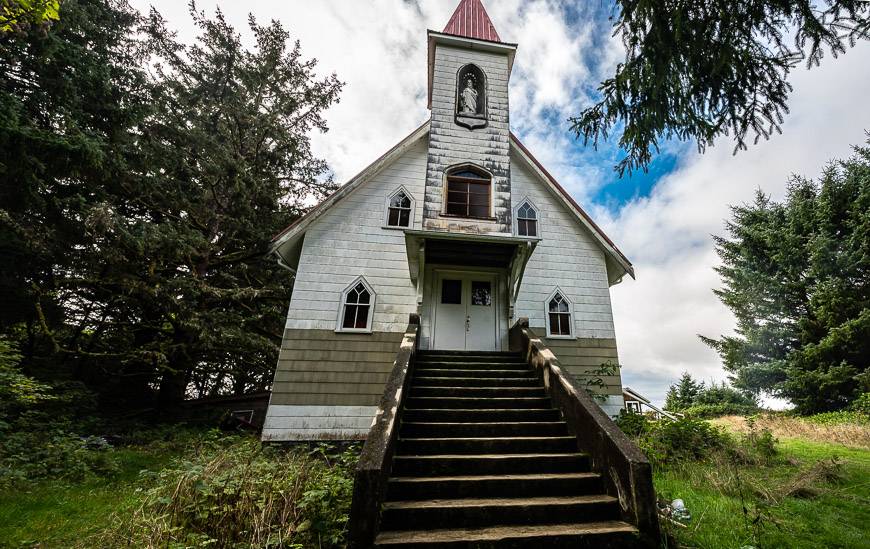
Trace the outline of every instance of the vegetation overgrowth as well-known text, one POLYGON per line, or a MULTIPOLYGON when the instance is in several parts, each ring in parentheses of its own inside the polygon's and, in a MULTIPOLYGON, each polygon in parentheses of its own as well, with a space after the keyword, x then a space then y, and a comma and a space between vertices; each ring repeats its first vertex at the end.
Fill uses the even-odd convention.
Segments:
POLYGON ((358 446, 304 445, 288 448, 265 446, 251 436, 221 434, 217 432, 167 427, 132 433, 112 453, 117 467, 78 478, 50 479, 22 481, 0 495, 0 546, 91 547, 339 547, 343 546, 352 489, 352 471, 359 450, 358 446))
POLYGON ((863 547, 868 533, 870 488, 866 481, 870 473, 870 450, 859 444, 848 446, 831 443, 831 434, 841 429, 855 440, 870 438, 870 423, 852 423, 849 414, 840 414, 840 418, 802 418, 781 414, 721 418, 710 422, 691 418, 674 421, 653 421, 639 414, 624 414, 617 420, 621 428, 638 443, 653 462, 655 488, 663 510, 675 499, 682 499, 691 515, 689 520, 667 517, 662 519, 666 547, 697 547, 714 549, 767 548, 863 547))

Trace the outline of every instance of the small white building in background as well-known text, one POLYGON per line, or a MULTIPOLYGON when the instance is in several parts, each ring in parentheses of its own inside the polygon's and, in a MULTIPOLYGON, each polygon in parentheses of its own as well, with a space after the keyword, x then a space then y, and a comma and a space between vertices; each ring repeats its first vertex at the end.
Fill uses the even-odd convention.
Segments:
POLYGON ((508 350, 508 329, 519 317, 528 317, 531 329, 545 340, 567 370, 581 381, 594 379, 605 410, 615 416, 624 405, 619 371, 603 372, 601 364, 618 362, 609 287, 634 274, 631 263, 510 130, 508 87, 517 45, 501 41, 480 0, 462 0, 443 32, 428 31, 428 76, 430 119, 273 240, 273 250, 281 263, 295 272, 294 286, 262 439, 267 440, 359 439, 367 433, 411 313, 421 314, 420 348, 447 350, 508 350))

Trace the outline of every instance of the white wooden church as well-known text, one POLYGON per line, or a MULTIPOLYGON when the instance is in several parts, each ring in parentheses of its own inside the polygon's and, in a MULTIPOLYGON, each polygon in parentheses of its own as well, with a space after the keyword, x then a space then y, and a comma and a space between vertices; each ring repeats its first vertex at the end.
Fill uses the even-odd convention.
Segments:
MULTIPOLYGON (((528 317, 531 329, 546 342, 569 372, 581 381, 604 363, 618 361, 609 288, 634 272, 631 263, 510 130, 508 90, 517 44, 502 42, 480 0, 462 0, 442 32, 428 31, 428 99, 431 118, 274 239, 272 250, 280 263, 292 271, 294 286, 262 439, 267 440, 359 439, 366 436, 411 313, 421 315, 419 348, 446 350, 508 350, 508 329, 519 317, 528 317)), ((603 408, 613 416, 624 406, 619 372, 602 377, 603 408)))

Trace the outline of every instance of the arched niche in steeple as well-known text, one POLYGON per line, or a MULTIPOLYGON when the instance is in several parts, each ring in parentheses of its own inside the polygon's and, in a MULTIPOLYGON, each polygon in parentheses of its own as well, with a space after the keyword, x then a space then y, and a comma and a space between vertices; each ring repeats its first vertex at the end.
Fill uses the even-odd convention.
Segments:
POLYGON ((455 122, 459 125, 471 129, 481 128, 487 126, 487 89, 485 73, 476 64, 466 64, 457 71, 456 88, 455 122))

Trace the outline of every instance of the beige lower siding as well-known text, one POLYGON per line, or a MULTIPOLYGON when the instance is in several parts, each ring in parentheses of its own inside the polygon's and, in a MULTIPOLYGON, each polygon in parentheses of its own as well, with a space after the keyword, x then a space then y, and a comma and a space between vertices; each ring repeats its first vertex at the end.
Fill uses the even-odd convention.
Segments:
MULTIPOLYGON (((618 365, 618 356, 615 338, 586 338, 568 339, 550 338, 542 337, 543 341, 552 351, 566 370, 585 386, 589 380, 600 378, 605 385, 605 387, 591 386, 597 393, 608 396, 606 408, 615 406, 617 400, 622 401, 622 388, 621 377, 617 369, 616 375, 606 376, 589 373, 609 362, 618 365), (619 398, 608 398, 611 396, 619 398)), ((542 327, 531 327, 532 331, 536 334, 545 334, 546 330, 542 327)))
POLYGON ((286 329, 282 343, 262 438, 273 441, 306 440, 348 440, 365 438, 393 364, 403 333, 379 332, 368 334, 337 333, 331 330, 286 329))

